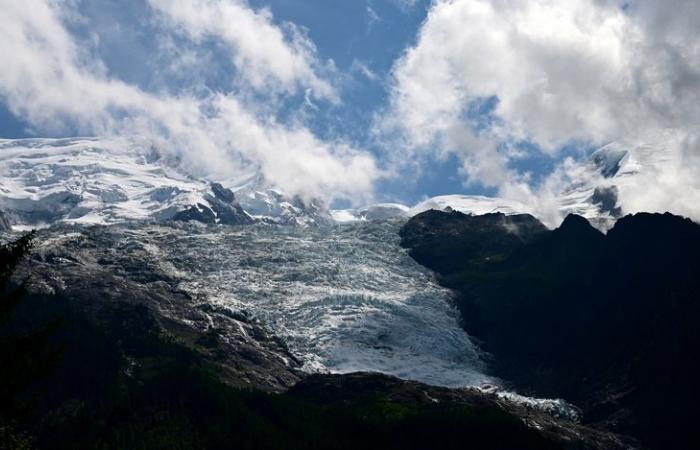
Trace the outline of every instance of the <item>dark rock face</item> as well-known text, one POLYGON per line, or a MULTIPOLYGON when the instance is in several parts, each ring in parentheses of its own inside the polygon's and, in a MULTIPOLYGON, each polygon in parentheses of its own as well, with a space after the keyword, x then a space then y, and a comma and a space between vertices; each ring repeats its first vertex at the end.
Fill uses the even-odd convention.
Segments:
POLYGON ((226 203, 233 203, 235 200, 235 196, 233 192, 229 189, 225 188, 219 183, 212 183, 211 188, 213 193, 216 198, 226 203))
MULTIPOLYGON (((225 202, 217 197, 209 197, 208 195, 207 199, 216 218, 220 224, 229 225, 246 225, 254 223, 254 221, 243 209, 239 204, 235 203, 225 202)), ((227 191, 230 192, 233 196, 233 192, 227 191)))
POLYGON ((491 261, 501 259, 513 251, 545 233, 547 229, 541 222, 529 215, 521 215, 507 216, 501 213, 473 216, 466 215, 456 211, 446 212, 430 210, 413 217, 400 231, 402 245, 410 249, 412 257, 422 264, 441 273, 451 273, 462 269, 461 262, 465 256, 476 261, 491 261))
POLYGON ((107 448, 122 448, 128 441, 131 447, 155 448, 148 442, 167 442, 170 449, 175 438, 179 448, 225 448, 235 440, 248 448, 389 448, 556 449, 626 449, 635 447, 635 442, 551 415, 544 411, 479 390, 438 388, 376 374, 324 375, 306 376, 299 371, 300 364, 284 345, 244 311, 217 305, 177 287, 184 281, 163 261, 149 236, 177 227, 187 230, 187 224, 149 227, 56 227, 38 232, 35 249, 16 275, 17 281, 31 275, 24 315, 36 323, 62 315, 61 344, 67 351, 58 371, 50 376, 39 405, 43 415, 30 428, 37 437, 38 448, 93 448, 95 442, 120 442, 107 448), (156 426, 152 435, 138 427, 145 422, 148 428, 156 426))
POLYGON ((172 220, 185 222, 192 221, 200 222, 206 224, 212 224, 216 223, 216 216, 212 210, 204 204, 199 203, 195 206, 192 206, 184 210, 179 212, 173 216, 172 220))
POLYGON ((699 397, 700 358, 696 357, 700 342, 697 321, 700 311, 700 227, 689 220, 667 214, 639 214, 622 218, 607 235, 601 234, 580 217, 570 215, 558 230, 539 233, 527 242, 505 239, 502 226, 482 227, 454 226, 460 222, 488 223, 490 219, 454 218, 454 214, 432 212, 428 217, 416 216, 403 229, 404 243, 419 262, 437 271, 443 284, 458 291, 456 302, 462 314, 465 330, 481 341, 484 349, 493 355, 492 366, 496 373, 527 392, 546 397, 562 397, 583 408, 585 421, 639 437, 650 448, 691 448, 699 438, 695 424, 695 398, 699 397))
POLYGON ((220 183, 212 183, 211 187, 213 195, 207 195, 205 198, 207 205, 199 203, 175 214, 171 220, 187 222, 188 221, 194 221, 206 224, 241 225, 246 225, 254 223, 254 221, 235 200, 235 195, 230 189, 226 189, 220 183))
POLYGON ((596 205, 598 205, 599 211, 604 214, 606 213, 615 218, 621 217, 622 211, 618 204, 618 190, 616 186, 611 186, 609 187, 599 187, 595 188, 593 196, 591 198, 591 202, 596 205))

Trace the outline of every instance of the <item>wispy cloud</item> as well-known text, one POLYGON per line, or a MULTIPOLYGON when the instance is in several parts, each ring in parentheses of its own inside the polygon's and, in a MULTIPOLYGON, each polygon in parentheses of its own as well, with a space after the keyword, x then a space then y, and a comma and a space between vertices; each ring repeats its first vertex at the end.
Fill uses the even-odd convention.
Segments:
MULTIPOLYGON (((37 0, 27 4, 10 0, 0 0, 0 53, 5 55, 4 67, 0 71, 0 96, 12 111, 46 133, 67 128, 90 134, 143 135, 149 137, 165 151, 178 153, 192 170, 223 178, 242 170, 259 170, 272 185, 307 196, 358 198, 371 192, 377 173, 374 157, 340 139, 320 140, 301 122, 285 123, 274 112, 282 106, 279 96, 308 95, 322 101, 337 102, 338 96, 331 81, 323 76, 325 64, 318 61, 312 43, 291 24, 284 30, 275 24, 269 11, 252 9, 243 2, 218 0, 151 2, 171 32, 184 34, 194 42, 206 36, 228 46, 237 73, 236 88, 231 90, 184 88, 174 93, 153 93, 109 75, 104 63, 69 32, 65 22, 79 16, 71 1, 37 0)), ((186 71, 189 64, 201 64, 196 52, 182 52, 178 64, 186 71)))
POLYGON ((368 3, 366 7, 367 17, 367 33, 369 34, 372 30, 373 26, 378 23, 381 22, 381 18, 376 11, 372 8, 371 3, 368 3))
POLYGON ((269 92, 281 90, 287 93, 294 93, 301 89, 311 88, 315 97, 337 101, 339 96, 329 81, 319 76, 319 73, 330 68, 318 60, 313 42, 305 36, 302 30, 290 23, 285 24, 283 28, 276 25, 269 9, 254 10, 243 1, 235 0, 148 0, 151 5, 171 27, 178 29, 195 41, 200 41, 207 38, 214 38, 229 46, 231 57, 240 81, 248 84, 258 90, 269 92))
POLYGON ((363 62, 359 60, 355 59, 352 63, 351 67, 351 71, 356 72, 360 74, 364 77, 373 82, 379 81, 379 76, 369 67, 363 62))

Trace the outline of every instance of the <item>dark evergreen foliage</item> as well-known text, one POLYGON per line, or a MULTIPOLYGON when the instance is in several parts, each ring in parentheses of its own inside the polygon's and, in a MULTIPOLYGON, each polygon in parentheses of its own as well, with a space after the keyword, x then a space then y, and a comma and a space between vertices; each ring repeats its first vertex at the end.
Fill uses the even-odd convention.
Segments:
POLYGON ((14 449, 29 448, 31 440, 26 434, 18 430, 17 422, 28 415, 31 404, 30 400, 22 396, 28 387, 42 376, 47 374, 55 360, 56 353, 48 348, 48 340, 57 327, 55 322, 46 326, 28 329, 18 333, 8 330, 7 326, 25 293, 27 279, 17 285, 13 285, 12 278, 16 268, 31 248, 33 234, 30 233, 13 242, 0 246, 0 449, 14 449))

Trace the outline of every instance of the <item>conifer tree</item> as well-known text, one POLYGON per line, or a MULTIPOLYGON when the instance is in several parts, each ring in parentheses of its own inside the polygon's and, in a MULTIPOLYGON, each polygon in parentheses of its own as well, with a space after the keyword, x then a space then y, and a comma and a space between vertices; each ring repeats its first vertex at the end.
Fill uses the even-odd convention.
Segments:
POLYGON ((18 265, 28 253, 32 245, 33 233, 29 233, 11 243, 0 245, 0 450, 28 448, 28 439, 16 429, 16 424, 25 411, 25 405, 20 397, 23 391, 49 370, 57 354, 48 349, 48 341, 55 330, 56 322, 30 330, 19 330, 11 326, 11 320, 14 312, 26 293, 27 278, 18 283, 13 282, 13 276, 18 265))

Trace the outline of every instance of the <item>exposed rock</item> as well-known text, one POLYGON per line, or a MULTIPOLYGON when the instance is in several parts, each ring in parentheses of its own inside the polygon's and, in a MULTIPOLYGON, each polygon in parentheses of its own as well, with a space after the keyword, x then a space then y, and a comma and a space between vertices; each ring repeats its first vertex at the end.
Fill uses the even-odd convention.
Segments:
POLYGON ((207 204, 199 203, 175 214, 171 219, 175 221, 195 221, 207 224, 240 225, 247 225, 256 222, 236 201, 234 193, 229 189, 224 188, 220 183, 212 183, 211 188, 213 195, 207 194, 203 197, 207 204))
POLYGON ((0 231, 4 231, 11 230, 12 227, 8 217, 7 216, 1 209, 0 211, 0 231))
POLYGON ((173 221, 183 221, 181 222, 194 221, 206 224, 215 224, 217 218, 213 211, 207 206, 199 202, 196 206, 192 206, 175 214, 172 218, 173 221))
POLYGON ((118 305, 132 305, 143 307, 146 314, 151 315, 162 332, 167 332, 191 348, 195 348, 220 369, 220 376, 230 384, 241 387, 249 387, 270 391, 281 391, 300 380, 299 363, 282 342, 267 331, 262 324, 250 318, 245 312, 211 304, 204 298, 198 298, 178 287, 184 280, 164 261, 160 260, 157 249, 150 245, 145 234, 142 243, 123 239, 123 231, 109 227, 66 227, 39 231, 34 250, 17 275, 18 279, 31 274, 30 293, 57 294, 69 299, 97 320, 118 305))
POLYGON ((226 203, 233 203, 235 200, 235 196, 233 192, 229 189, 225 188, 219 183, 212 183, 211 186, 212 191, 217 199, 226 203))
POLYGON ((220 191, 215 190, 215 197, 208 195, 204 196, 216 217, 215 222, 226 225, 246 225, 254 223, 254 219, 237 203, 233 203, 235 198, 230 190, 220 191), (221 198, 230 198, 232 201, 225 201, 221 198))
POLYGON ((599 207, 600 212, 605 215, 608 214, 614 218, 619 218, 622 214, 622 210, 618 204, 618 188, 615 186, 611 186, 607 187, 596 187, 590 201, 599 207))

